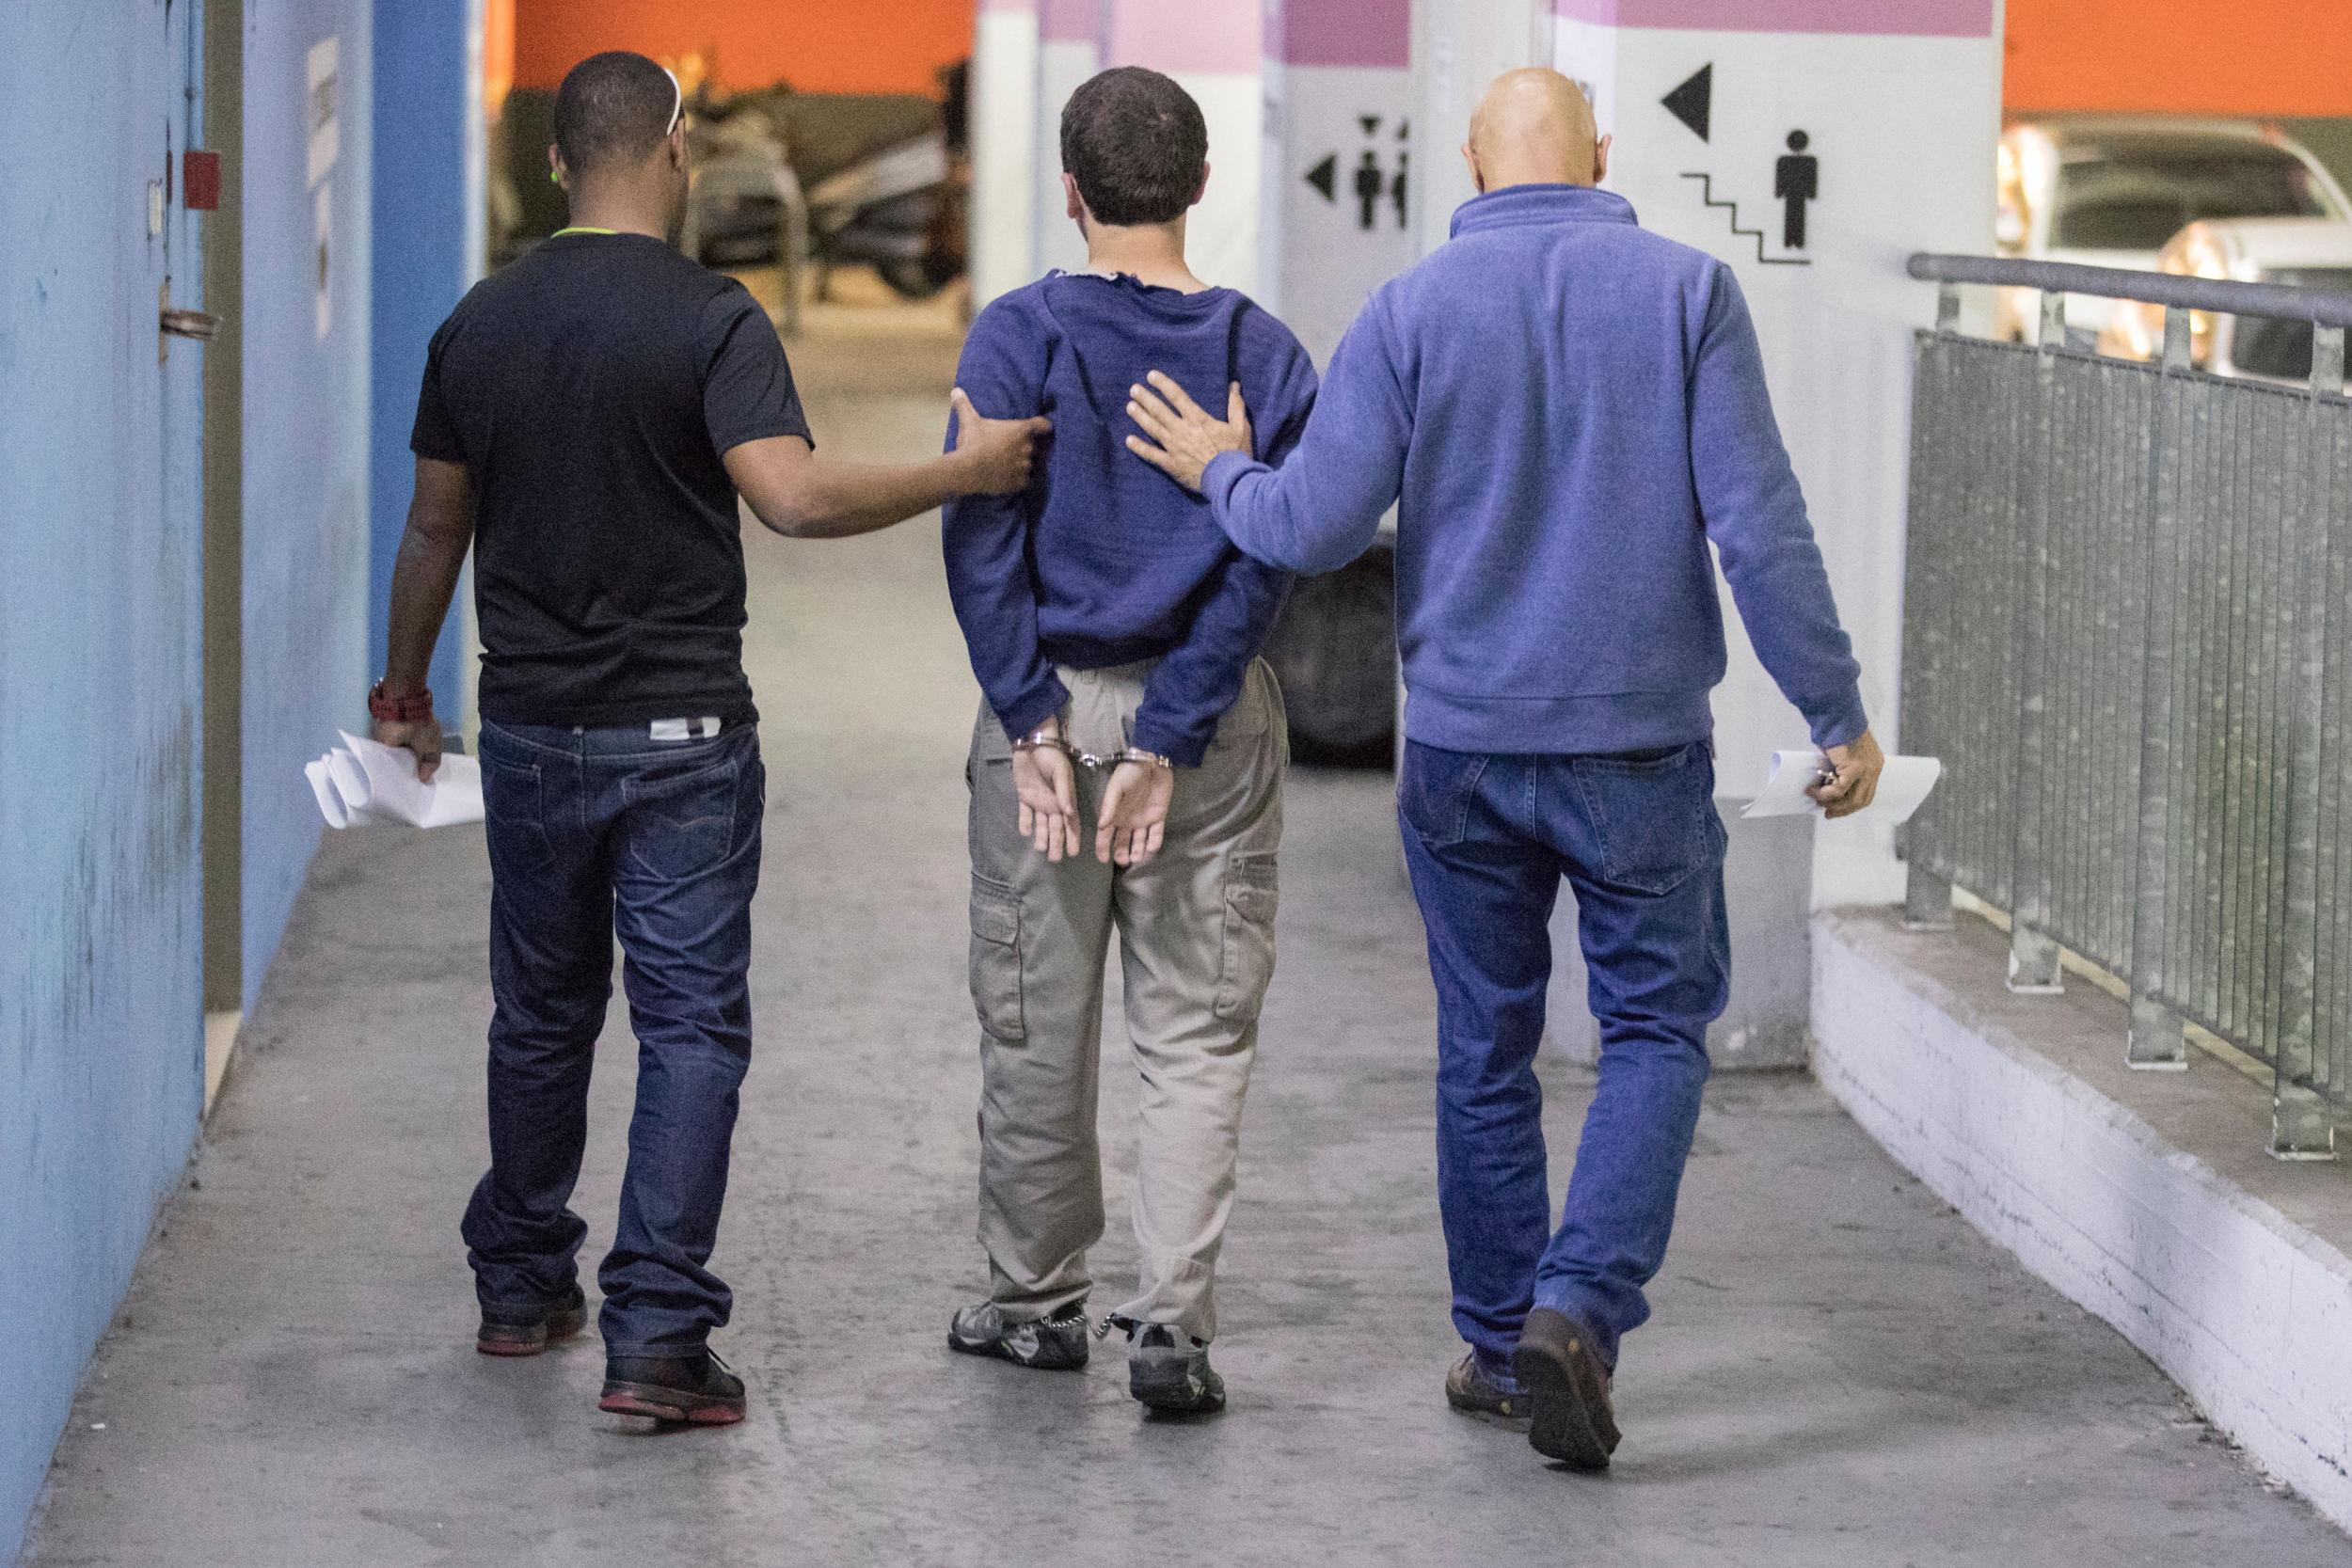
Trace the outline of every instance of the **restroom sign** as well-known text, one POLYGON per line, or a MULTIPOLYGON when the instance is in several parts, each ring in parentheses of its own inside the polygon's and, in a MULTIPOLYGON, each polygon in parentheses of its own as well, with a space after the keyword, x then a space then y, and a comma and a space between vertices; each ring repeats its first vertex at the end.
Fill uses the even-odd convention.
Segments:
POLYGON ((1267 8, 1264 143, 1265 196, 1261 220, 1268 305, 1291 326, 1318 364, 1323 365, 1371 292, 1417 259, 1416 218, 1426 171, 1414 151, 1411 0, 1287 0, 1267 8))
MULTIPOLYGON (((1346 174, 1347 204, 1355 214, 1357 230, 1367 233, 1387 226, 1403 230, 1409 224, 1409 120, 1397 119, 1391 135, 1384 138, 1386 116, 1361 113, 1356 119, 1362 131, 1362 144, 1346 174)), ((1305 172, 1305 180, 1327 203, 1342 204, 1342 153, 1330 150, 1305 172)))

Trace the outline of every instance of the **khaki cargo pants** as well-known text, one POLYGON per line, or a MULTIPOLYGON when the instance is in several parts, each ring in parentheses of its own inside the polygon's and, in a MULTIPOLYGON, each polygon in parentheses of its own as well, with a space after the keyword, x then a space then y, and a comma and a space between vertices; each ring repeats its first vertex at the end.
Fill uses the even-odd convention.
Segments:
MULTIPOLYGON (((1116 930, 1123 965, 1126 1024, 1140 1077, 1134 1220, 1142 1275, 1137 1295, 1116 1310, 1120 1318, 1175 1325, 1204 1341, 1215 1335, 1213 1275, 1232 1198, 1239 1123, 1255 1051, 1257 1017, 1273 971, 1281 785, 1289 750, 1281 699, 1270 668, 1255 661, 1200 768, 1179 769, 1161 852, 1142 867, 1107 866, 1092 855, 1095 815, 1110 769, 1075 768, 1085 852, 1053 865, 1019 833, 1009 737, 983 704, 971 751, 971 987, 982 1031, 979 1237, 992 1262, 993 1298, 1015 1322, 1057 1315, 1089 1296, 1087 1254, 1105 1225, 1096 1124, 1106 952, 1116 930)), ((1064 732, 1078 750, 1100 755, 1120 750, 1131 731, 1150 664, 1059 673, 1072 694, 1064 732)))

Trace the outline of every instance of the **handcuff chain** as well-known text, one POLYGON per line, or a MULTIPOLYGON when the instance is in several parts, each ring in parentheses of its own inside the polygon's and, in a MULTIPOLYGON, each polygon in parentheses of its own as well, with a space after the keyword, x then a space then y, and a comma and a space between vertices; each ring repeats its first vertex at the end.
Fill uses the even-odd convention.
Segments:
POLYGON ((1091 769, 1113 768, 1121 763, 1134 762, 1165 768, 1173 768, 1170 760, 1158 754, 1128 748, 1107 754, 1097 754, 1082 751, 1061 736, 1034 732, 1028 736, 1011 741, 1011 750, 1016 752, 1048 750, 1057 751, 1077 764, 1091 769))

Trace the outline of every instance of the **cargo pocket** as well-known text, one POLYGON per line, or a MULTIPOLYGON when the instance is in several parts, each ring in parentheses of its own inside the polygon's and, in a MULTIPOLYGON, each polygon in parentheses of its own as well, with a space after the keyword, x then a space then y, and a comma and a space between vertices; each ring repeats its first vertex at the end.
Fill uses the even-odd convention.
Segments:
POLYGON ((977 876, 973 880, 970 903, 970 988, 979 1024, 986 1034, 998 1040, 1019 1040, 1025 1037, 1023 1000, 1020 901, 1014 891, 977 876))
POLYGON ((1213 1010, 1222 1019, 1248 1022, 1258 1017, 1273 974, 1275 960, 1275 930, 1278 902, 1277 862, 1271 854, 1232 856, 1226 868, 1220 981, 1213 1010))

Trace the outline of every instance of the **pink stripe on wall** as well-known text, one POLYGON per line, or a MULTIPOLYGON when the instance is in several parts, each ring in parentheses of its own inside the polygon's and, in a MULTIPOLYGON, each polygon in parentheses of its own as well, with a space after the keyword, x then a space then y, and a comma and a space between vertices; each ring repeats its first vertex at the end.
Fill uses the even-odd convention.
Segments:
POLYGON ((1279 0, 1279 11, 1268 14, 1268 55, 1288 64, 1300 66, 1406 70, 1410 64, 1411 0, 1279 0))
POLYGON ((1096 41, 1099 34, 1099 0, 1040 0, 1041 35, 1049 41, 1096 41))
POLYGON ((1104 54, 1105 66, 1135 64, 1167 71, 1210 74, 1257 74, 1262 65, 1263 27, 1259 0, 1102 0, 1104 54))
POLYGON ((1994 0, 1555 0, 1556 16, 1593 24, 1668 29, 1893 36, 1989 37, 1993 30, 1994 0))

